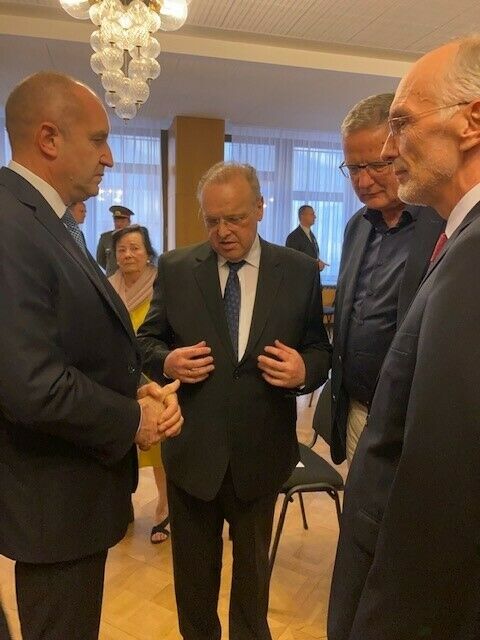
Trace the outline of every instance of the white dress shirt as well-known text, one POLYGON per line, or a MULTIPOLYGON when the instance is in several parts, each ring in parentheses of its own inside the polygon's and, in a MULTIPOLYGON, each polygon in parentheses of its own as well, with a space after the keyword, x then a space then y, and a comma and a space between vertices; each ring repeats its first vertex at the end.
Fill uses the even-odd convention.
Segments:
POLYGON ((445 232, 447 238, 450 238, 454 231, 458 228, 472 208, 480 201, 480 183, 476 185, 465 194, 455 206, 450 215, 447 221, 445 232))
MULTIPOLYGON (((258 235, 257 235, 248 253, 244 259, 246 263, 239 269, 238 274, 241 295, 239 325, 238 359, 240 361, 245 352, 249 337, 255 301, 261 252, 261 247, 258 235)), ((227 259, 218 254, 218 269, 221 291, 223 297, 229 273, 229 267, 227 263, 227 259)))

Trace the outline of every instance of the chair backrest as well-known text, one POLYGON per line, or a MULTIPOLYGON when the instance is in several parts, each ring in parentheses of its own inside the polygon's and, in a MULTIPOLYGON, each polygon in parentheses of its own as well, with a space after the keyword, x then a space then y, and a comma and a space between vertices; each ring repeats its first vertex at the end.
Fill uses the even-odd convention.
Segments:
POLYGON ((314 413, 312 427, 316 434, 322 438, 329 446, 331 442, 331 380, 328 378, 320 393, 314 413))

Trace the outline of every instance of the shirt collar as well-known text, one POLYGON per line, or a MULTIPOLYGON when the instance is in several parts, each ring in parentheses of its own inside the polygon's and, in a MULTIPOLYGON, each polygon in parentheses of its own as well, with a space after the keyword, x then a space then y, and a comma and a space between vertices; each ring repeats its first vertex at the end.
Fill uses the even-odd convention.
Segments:
MULTIPOLYGON (((260 242, 258 234, 257 234, 253 243, 248 253, 243 259, 248 264, 258 269, 260 263, 261 247, 260 242)), ((217 254, 218 266, 221 267, 225 265, 228 261, 228 260, 219 254, 217 254)))
POLYGON ((8 163, 8 168, 22 177, 28 182, 41 194, 57 215, 61 219, 66 211, 66 206, 59 194, 53 187, 37 175, 22 165, 12 160, 8 163))
POLYGON ((305 232, 308 237, 310 237, 311 229, 310 227, 306 227, 306 226, 300 224, 301 229, 305 232))
POLYGON ((455 206, 449 216, 446 224, 445 233, 448 239, 453 234, 473 207, 480 201, 480 183, 476 185, 465 194, 455 206))
MULTIPOLYGON (((364 218, 375 228, 375 230, 380 232, 389 230, 383 218, 381 211, 367 208, 363 214, 364 218)), ((417 220, 418 214, 418 207, 406 205, 396 226, 389 229, 396 229, 401 228, 412 222, 417 220)))

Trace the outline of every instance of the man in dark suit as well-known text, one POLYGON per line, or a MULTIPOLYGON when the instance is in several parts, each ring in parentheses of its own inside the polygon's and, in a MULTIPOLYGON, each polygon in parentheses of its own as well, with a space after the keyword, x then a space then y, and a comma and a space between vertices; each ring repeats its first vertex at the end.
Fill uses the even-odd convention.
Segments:
POLYGON ((13 90, 6 103, 6 125, 12 149, 13 162, 0 170, 0 323, 3 335, 0 367, 0 553, 16 561, 15 572, 18 609, 24 640, 94 640, 98 635, 106 551, 123 537, 128 523, 131 494, 137 479, 135 442, 146 449, 182 425, 175 396, 168 400, 156 384, 143 387, 137 400, 141 360, 126 310, 86 249, 80 231, 67 207, 96 194, 105 169, 113 164, 107 140, 109 129, 107 114, 97 97, 85 86, 68 77, 53 73, 39 73, 26 79, 13 90))
POLYGON ((392 162, 399 181, 399 197, 405 202, 419 202, 434 207, 447 222, 445 231, 434 250, 430 267, 388 351, 378 381, 368 421, 352 464, 346 489, 340 538, 332 586, 329 616, 329 640, 477 640, 480 636, 480 472, 480 365, 480 84, 478 72, 480 38, 475 36, 445 45, 417 61, 399 85, 390 112, 390 132, 381 157, 392 162))
POLYGON ((398 182, 390 162, 382 161, 380 155, 388 133, 388 114, 394 95, 390 93, 371 96, 356 104, 345 117, 342 126, 342 139, 345 159, 340 168, 346 177, 350 178, 355 193, 365 206, 355 213, 346 227, 335 301, 332 374, 332 431, 331 452, 333 461, 340 463, 346 460, 351 463, 359 438, 365 425, 378 374, 393 337, 428 267, 430 256, 437 240, 444 227, 444 222, 436 212, 429 208, 405 205, 397 196, 398 182))
POLYGON ((315 235, 311 229, 316 219, 315 211, 310 205, 304 204, 298 209, 299 226, 288 235, 286 241, 286 246, 293 249, 300 251, 313 258, 317 261, 319 272, 329 265, 319 258, 319 247, 315 235))
POLYGON ((135 213, 126 207, 118 205, 112 205, 109 209, 113 217, 114 229, 101 234, 97 247, 96 254, 96 260, 105 271, 108 278, 115 273, 118 267, 115 256, 112 250, 112 234, 117 230, 122 229, 130 225, 131 221, 131 217, 135 213))
POLYGON ((330 348, 322 321, 321 296, 316 262, 301 253, 265 242, 257 236, 257 224, 263 217, 263 200, 255 170, 249 165, 218 163, 202 179, 197 192, 210 242, 164 254, 160 259, 153 301, 147 319, 138 332, 147 374, 154 379, 179 378, 183 383, 180 393, 186 426, 176 443, 168 442, 163 449, 168 484, 176 594, 181 634, 187 640, 220 640, 221 634, 217 611, 222 551, 222 531, 224 519, 230 523, 234 557, 230 611, 230 640, 271 640, 267 619, 269 578, 268 555, 275 501, 280 487, 294 469, 299 454, 295 430, 296 416, 295 393, 309 393, 325 380, 330 366, 330 348))

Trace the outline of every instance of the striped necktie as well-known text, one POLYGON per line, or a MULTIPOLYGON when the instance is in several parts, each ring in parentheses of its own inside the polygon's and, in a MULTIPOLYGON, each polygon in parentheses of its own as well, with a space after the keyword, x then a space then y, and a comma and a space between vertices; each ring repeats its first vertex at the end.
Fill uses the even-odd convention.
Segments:
POLYGON ((238 359, 239 323, 240 312, 241 294, 240 284, 238 276, 239 269, 245 264, 245 260, 237 262, 227 262, 230 271, 226 282, 224 294, 224 305, 228 328, 234 351, 238 359))
POLYGON ((69 208, 68 207, 65 213, 62 218, 62 221, 69 232, 77 244, 82 250, 87 255, 87 249, 86 245, 85 240, 82 233, 69 208))

